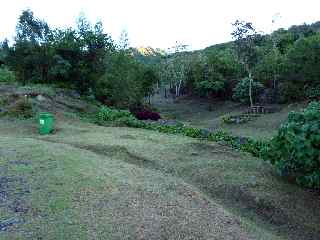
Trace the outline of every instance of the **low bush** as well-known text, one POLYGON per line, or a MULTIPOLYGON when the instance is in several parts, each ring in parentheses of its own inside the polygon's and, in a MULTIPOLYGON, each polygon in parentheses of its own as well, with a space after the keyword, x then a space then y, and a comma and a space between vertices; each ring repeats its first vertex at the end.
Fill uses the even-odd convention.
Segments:
POLYGON ((102 107, 98 113, 98 114, 97 118, 98 122, 107 122, 116 121, 120 119, 131 117, 132 115, 129 111, 123 110, 112 109, 107 107, 102 107))
POLYGON ((156 121, 160 119, 161 118, 159 113, 146 110, 142 111, 140 111, 135 114, 135 117, 140 120, 151 120, 156 121))
POLYGON ((151 106, 145 104, 141 104, 137 103, 139 104, 134 104, 129 107, 129 110, 137 119, 142 120, 150 120, 157 121, 162 118, 161 117, 159 113, 155 112, 156 110, 152 108, 151 107, 151 106))
POLYGON ((265 157, 271 161, 271 163, 275 165, 280 175, 292 178, 299 184, 307 187, 320 188, 320 102, 313 102, 302 112, 292 112, 289 114, 287 122, 281 126, 277 135, 271 142, 265 157))
POLYGON ((97 115, 95 122, 101 125, 111 124, 114 125, 121 126, 125 126, 137 128, 145 128, 145 123, 135 118, 129 111, 125 110, 118 110, 103 106, 103 107, 100 108, 100 110, 97 115))
POLYGON ((209 141, 224 142, 229 145, 233 148, 244 152, 247 152, 251 154, 256 157, 261 157, 265 155, 265 152, 269 145, 269 143, 268 142, 260 141, 255 140, 250 138, 233 136, 226 132, 222 131, 216 131, 218 132, 211 133, 208 138, 209 141))

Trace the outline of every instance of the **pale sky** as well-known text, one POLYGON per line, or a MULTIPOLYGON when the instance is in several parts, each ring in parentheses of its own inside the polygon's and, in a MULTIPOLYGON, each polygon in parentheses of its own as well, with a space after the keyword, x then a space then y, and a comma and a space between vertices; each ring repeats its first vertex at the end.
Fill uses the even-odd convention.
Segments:
POLYGON ((0 17, 0 41, 6 37, 10 38, 14 35, 16 22, 23 9, 31 8, 37 18, 44 19, 51 27, 65 27, 74 26, 77 18, 82 11, 92 23, 102 19, 105 31, 111 35, 117 41, 123 28, 128 32, 131 46, 148 46, 165 49, 174 45, 176 41, 190 45, 190 49, 200 49, 215 44, 231 40, 230 33, 232 31, 231 24, 238 18, 253 22, 257 29, 264 32, 269 32, 272 28, 272 17, 279 12, 281 16, 275 27, 288 27, 295 24, 309 23, 320 21, 320 0, 205 0, 6 0, 1 2, 0 17))

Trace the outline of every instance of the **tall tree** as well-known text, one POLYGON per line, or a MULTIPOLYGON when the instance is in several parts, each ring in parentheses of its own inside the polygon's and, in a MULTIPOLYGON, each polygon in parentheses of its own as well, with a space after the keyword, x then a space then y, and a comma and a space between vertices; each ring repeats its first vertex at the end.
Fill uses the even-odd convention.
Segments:
POLYGON ((16 30, 16 40, 19 41, 29 41, 34 42, 40 44, 48 39, 50 31, 50 29, 48 25, 45 21, 35 18, 35 17, 32 11, 28 9, 28 10, 23 11, 19 18, 18 25, 17 23, 16 30))
POLYGON ((0 65, 4 64, 6 61, 6 59, 9 53, 10 48, 9 47, 8 40, 6 39, 2 42, 0 42, 0 65))
POLYGON ((231 34, 235 41, 236 50, 240 61, 244 66, 248 74, 249 82, 250 80, 249 89, 250 105, 252 106, 254 105, 253 100, 252 91, 253 75, 252 77, 253 68, 257 61, 257 50, 255 44, 258 38, 258 34, 254 27, 252 23, 243 21, 242 20, 238 20, 233 24, 234 30, 231 34))
POLYGON ((51 31, 48 25, 45 21, 36 18, 31 10, 24 10, 19 18, 19 20, 16 29, 16 34, 14 47, 10 49, 8 58, 10 59, 10 63, 11 67, 15 70, 18 77, 24 83, 32 79, 35 81, 46 81, 48 77, 50 57, 49 43, 51 36, 51 31))
MULTIPOLYGON (((274 58, 276 64, 274 64, 273 71, 273 88, 276 89, 277 87, 277 80, 279 73, 279 65, 278 63, 281 56, 280 57, 280 53, 277 47, 280 41, 280 40, 277 34, 271 34, 272 46, 272 54, 274 58)), ((276 30, 277 24, 281 18, 281 16, 280 14, 276 14, 273 16, 272 23, 272 32, 276 30)))

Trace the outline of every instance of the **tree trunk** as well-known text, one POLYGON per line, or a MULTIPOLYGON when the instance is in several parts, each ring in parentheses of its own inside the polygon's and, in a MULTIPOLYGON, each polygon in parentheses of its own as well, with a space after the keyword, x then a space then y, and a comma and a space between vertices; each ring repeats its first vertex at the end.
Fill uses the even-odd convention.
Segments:
POLYGON ((249 91, 250 105, 252 107, 254 106, 253 102, 252 91, 252 87, 253 81, 251 72, 249 70, 249 91))
POLYGON ((180 80, 178 86, 178 88, 177 97, 181 96, 180 95, 181 87, 182 83, 182 80, 180 80))
MULTIPOLYGON (((273 68, 273 88, 276 89, 277 75, 278 72, 276 68, 278 68, 277 64, 276 67, 273 68)), ((275 62, 278 62, 278 56, 276 50, 277 48, 276 43, 273 39, 273 50, 274 56, 276 56, 275 60, 276 59, 277 61, 275 62)))

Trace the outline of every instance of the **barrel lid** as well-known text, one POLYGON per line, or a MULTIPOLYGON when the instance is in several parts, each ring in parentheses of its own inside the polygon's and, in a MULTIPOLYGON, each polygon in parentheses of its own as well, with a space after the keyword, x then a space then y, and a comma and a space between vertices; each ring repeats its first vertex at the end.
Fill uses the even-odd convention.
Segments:
POLYGON ((40 115, 38 116, 43 117, 53 117, 53 114, 46 112, 42 112, 38 114, 40 115))

